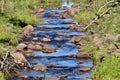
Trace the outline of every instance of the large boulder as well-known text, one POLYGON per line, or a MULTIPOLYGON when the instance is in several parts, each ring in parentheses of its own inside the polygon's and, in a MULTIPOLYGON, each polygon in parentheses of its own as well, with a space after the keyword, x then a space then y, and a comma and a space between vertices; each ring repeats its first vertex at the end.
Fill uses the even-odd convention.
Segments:
POLYGON ((34 30, 33 26, 32 25, 29 25, 25 26, 22 30, 22 34, 26 37, 28 37, 34 30))

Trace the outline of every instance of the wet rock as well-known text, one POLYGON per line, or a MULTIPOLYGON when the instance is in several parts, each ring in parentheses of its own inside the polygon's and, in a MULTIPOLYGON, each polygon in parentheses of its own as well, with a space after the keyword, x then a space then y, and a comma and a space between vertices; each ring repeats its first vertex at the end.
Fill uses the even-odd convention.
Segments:
POLYGON ((48 38, 42 38, 41 41, 44 42, 50 42, 52 40, 48 38))
POLYGON ((17 51, 22 51, 26 49, 27 47, 27 45, 23 43, 19 44, 18 45, 16 48, 17 51))
POLYGON ((28 44, 28 49, 30 49, 34 50, 35 49, 35 45, 33 44, 28 44))
POLYGON ((45 45, 42 47, 42 51, 45 53, 51 53, 56 51, 57 49, 54 47, 46 45, 45 45))
POLYGON ((79 68, 79 71, 85 72, 90 71, 91 68, 89 67, 81 67, 83 68, 79 68))
POLYGON ((67 78, 68 76, 68 74, 63 74, 65 75, 60 75, 59 78, 67 78))
POLYGON ((82 36, 74 36, 74 38, 73 36, 69 42, 71 43, 75 43, 75 44, 81 41, 83 38, 82 36))
POLYGON ((55 63, 53 62, 52 62, 48 65, 51 67, 56 67, 55 63))
POLYGON ((34 37, 36 38, 32 38, 33 43, 34 42, 38 42, 38 37, 34 37))
POLYGON ((42 47, 39 45, 35 45, 35 49, 33 50, 42 50, 42 47))
POLYGON ((26 49, 28 50, 23 51, 23 54, 31 54, 33 51, 30 49, 26 49))
POLYGON ((27 79, 29 77, 26 75, 22 75, 17 77, 27 79))
POLYGON ((37 71, 44 71, 48 68, 44 65, 39 63, 39 64, 33 66, 33 69, 37 71))
POLYGON ((64 33, 58 32, 60 33, 55 33, 59 36, 64 36, 65 37, 70 36, 70 34, 64 33))
POLYGON ((49 78, 45 78, 45 80, 60 80, 60 78, 56 77, 47 77, 49 78))
POLYGON ((69 27, 70 30, 74 30, 76 26, 77 25, 72 25, 69 27))
POLYGON ((14 53, 10 54, 15 58, 15 62, 19 64, 26 63, 27 63, 27 61, 23 54, 19 52, 14 53))
POLYGON ((29 25, 25 26, 22 30, 22 34, 26 37, 28 37, 34 30, 33 26, 32 25, 29 25))
POLYGON ((93 79, 86 78, 82 78, 79 80, 91 80, 93 79))
POLYGON ((78 60, 77 64, 83 64, 85 62, 78 60))
POLYGON ((67 16, 67 14, 60 14, 59 16, 60 18, 65 19, 67 16))
POLYGON ((77 53, 76 56, 75 54, 76 58, 91 58, 91 56, 87 53, 83 52, 79 52, 81 53, 77 53))
POLYGON ((41 45, 35 44, 29 44, 28 47, 28 49, 37 50, 42 50, 42 49, 41 45))

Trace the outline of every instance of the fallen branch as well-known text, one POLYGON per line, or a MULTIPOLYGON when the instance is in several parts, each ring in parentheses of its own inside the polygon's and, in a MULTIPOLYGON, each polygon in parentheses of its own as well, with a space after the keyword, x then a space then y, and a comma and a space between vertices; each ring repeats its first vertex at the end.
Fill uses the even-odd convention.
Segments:
MULTIPOLYGON (((112 6, 110 7, 105 11, 101 14, 98 14, 101 10, 101 9, 112 2, 117 2, 114 0, 112 0, 108 2, 104 5, 98 10, 97 14, 98 16, 93 20, 84 28, 83 27, 84 31, 86 31, 88 27, 92 25, 92 24, 96 22, 96 20, 100 19, 100 18, 104 16, 102 15, 104 15, 108 12, 114 7, 112 6)), ((115 4, 118 5, 118 4, 119 3, 115 4)))

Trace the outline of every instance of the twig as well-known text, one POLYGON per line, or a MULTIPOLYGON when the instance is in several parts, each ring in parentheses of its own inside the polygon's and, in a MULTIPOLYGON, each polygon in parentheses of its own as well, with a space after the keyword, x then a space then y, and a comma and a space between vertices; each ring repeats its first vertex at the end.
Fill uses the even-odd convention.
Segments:
MULTIPOLYGON (((86 29, 93 24, 98 18, 98 16, 88 24, 84 29, 84 30, 88 30, 86 29)), ((100 15, 99 17, 101 17, 105 14, 110 10, 113 8, 111 7, 109 8, 100 15)))
MULTIPOLYGON (((110 10, 114 7, 111 7, 109 8, 101 14, 98 16, 93 20, 84 28, 83 27, 84 31, 86 31, 88 27, 92 25, 96 20, 100 18, 110 10)), ((112 2, 115 2, 115 0, 112 0, 108 2, 104 5, 98 10, 97 15, 101 10, 101 9, 107 5, 112 2)), ((117 4, 118 4, 118 3, 117 2, 117 4)))
POLYGON ((114 2, 116 0, 112 0, 108 2, 101 7, 100 8, 97 13, 98 15, 101 10, 103 8, 110 3, 114 2))

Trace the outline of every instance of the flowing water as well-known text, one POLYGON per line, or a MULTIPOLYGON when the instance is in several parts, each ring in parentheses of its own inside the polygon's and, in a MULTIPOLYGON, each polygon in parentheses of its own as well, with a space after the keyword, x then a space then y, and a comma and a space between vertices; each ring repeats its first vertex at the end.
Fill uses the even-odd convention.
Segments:
MULTIPOLYGON (((68 17, 64 19, 59 18, 58 14, 65 13, 65 10, 61 8, 62 9, 52 8, 46 8, 44 14, 42 14, 43 17, 42 19, 43 21, 38 24, 34 25, 35 32, 30 36, 35 37, 38 35, 40 36, 37 36, 40 39, 46 37, 51 39, 51 42, 46 42, 45 44, 56 47, 58 49, 57 51, 50 54, 47 54, 41 51, 33 51, 32 55, 30 56, 26 56, 26 57, 30 64, 35 65, 39 63, 41 63, 47 66, 48 67, 46 71, 46 73, 44 72, 39 71, 35 71, 31 69, 24 69, 21 71, 23 75, 26 75, 30 77, 26 79, 24 79, 16 77, 12 79, 15 80, 41 80, 41 78, 36 79, 33 77, 44 77, 45 74, 46 76, 47 77, 57 77, 61 75, 68 74, 68 77, 60 79, 63 80, 80 80, 82 78, 91 78, 91 70, 86 72, 82 72, 77 69, 81 67, 87 67, 85 66, 92 68, 93 66, 92 61, 89 59, 81 59, 73 58, 69 57, 69 55, 76 54, 78 53, 78 49, 77 49, 76 45, 68 42, 72 37, 73 36, 77 36, 84 35, 84 33, 73 30, 67 29, 73 24, 66 24, 64 23, 69 23, 74 21, 72 17, 68 17), (70 36, 62 37, 56 34, 58 33, 65 33, 70 34, 70 36), (58 67, 53 67, 49 66, 50 63, 54 63, 56 66, 60 66, 58 67), (79 60, 80 61, 84 62, 82 64, 78 64, 79 60), (36 26, 44 26, 44 28, 40 28, 36 26), (53 14, 54 13, 56 14, 53 14)), ((71 7, 72 4, 73 6, 73 2, 66 3, 68 2, 63 1, 62 7, 64 6, 71 7)), ((25 39, 25 41, 29 43, 29 40, 31 39, 25 39)), ((41 14, 37 14, 37 15, 41 15, 41 14)), ((76 25, 79 26, 80 28, 80 25, 76 25)))

